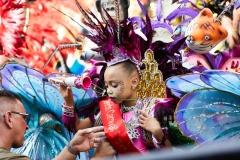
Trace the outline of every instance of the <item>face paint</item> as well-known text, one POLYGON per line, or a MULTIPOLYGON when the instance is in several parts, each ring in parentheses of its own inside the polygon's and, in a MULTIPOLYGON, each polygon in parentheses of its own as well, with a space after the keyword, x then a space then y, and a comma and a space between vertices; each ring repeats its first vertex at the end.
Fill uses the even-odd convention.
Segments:
POLYGON ((120 92, 119 94, 122 94, 123 93, 125 89, 124 83, 125 82, 121 81, 119 82, 120 92))
POLYGON ((109 96, 113 101, 115 103, 121 103, 125 100, 128 99, 137 98, 131 96, 136 94, 133 93, 137 91, 133 90, 132 89, 132 78, 127 72, 126 74, 125 68, 122 67, 122 65, 115 65, 107 68, 104 74, 105 85, 107 86, 107 92, 109 96))

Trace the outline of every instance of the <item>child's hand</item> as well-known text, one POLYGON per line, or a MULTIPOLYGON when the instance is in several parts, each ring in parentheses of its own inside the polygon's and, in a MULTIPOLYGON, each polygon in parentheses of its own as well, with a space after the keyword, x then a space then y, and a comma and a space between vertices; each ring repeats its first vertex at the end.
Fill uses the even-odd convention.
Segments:
POLYGON ((163 137, 163 134, 160 124, 156 119, 149 115, 145 112, 141 110, 140 113, 141 111, 141 115, 139 117, 140 126, 146 130, 151 132, 154 136, 158 134, 159 135, 160 133, 163 137))
POLYGON ((71 87, 66 86, 63 84, 56 84, 52 81, 51 83, 58 89, 65 101, 65 105, 68 106, 74 106, 74 101, 71 87))
POLYGON ((62 85, 60 85, 59 90, 65 101, 65 105, 68 106, 74 106, 74 102, 73 95, 71 87, 67 87, 62 85))

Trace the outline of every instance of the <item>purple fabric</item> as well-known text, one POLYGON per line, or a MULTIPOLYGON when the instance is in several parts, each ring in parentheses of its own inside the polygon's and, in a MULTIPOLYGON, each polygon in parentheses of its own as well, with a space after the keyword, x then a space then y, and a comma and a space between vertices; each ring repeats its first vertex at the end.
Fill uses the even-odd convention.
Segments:
POLYGON ((157 8, 156 6, 157 17, 158 21, 160 21, 162 17, 162 13, 161 15, 162 9, 162 0, 157 0, 157 8))
POLYGON ((164 28, 168 30, 171 34, 173 34, 173 30, 171 26, 166 23, 161 22, 157 21, 153 21, 152 19, 151 23, 153 31, 155 28, 160 28, 158 27, 163 28, 164 28))
MULTIPOLYGON (((222 68, 229 59, 231 58, 235 59, 234 58, 240 57, 240 47, 235 47, 235 48, 230 51, 231 52, 226 51, 220 52, 216 56, 209 53, 201 55, 203 56, 205 61, 209 64, 212 69, 222 69, 222 68)), ((193 70, 201 72, 205 70, 204 68, 199 67, 195 67, 190 70, 193 70)), ((190 53, 186 56, 190 57, 191 55, 191 53, 190 53)))
POLYGON ((182 0, 178 3, 181 4, 190 3, 192 6, 200 11, 201 9, 197 7, 194 3, 188 0, 182 0))
POLYGON ((197 72, 201 73, 206 70, 208 70, 204 67, 199 66, 195 66, 189 70, 193 71, 191 72, 197 72))
POLYGON ((179 50, 180 47, 184 44, 187 37, 180 37, 176 39, 175 39, 173 43, 169 45, 171 46, 168 47, 168 51, 171 53, 169 54, 174 54, 175 52, 179 50))
POLYGON ((128 21, 134 23, 132 24, 137 24, 139 28, 143 29, 144 27, 145 29, 145 24, 142 18, 138 16, 134 16, 136 17, 129 18, 128 21))
POLYGON ((186 15, 191 17, 194 18, 198 15, 198 12, 190 8, 179 8, 181 9, 177 9, 170 13, 166 18, 166 20, 170 21, 174 20, 174 19, 179 17, 182 16, 186 16, 186 15))
POLYGON ((146 9, 144 7, 139 0, 137 0, 138 3, 142 11, 144 16, 146 17, 147 13, 146 9))
POLYGON ((233 48, 229 54, 233 57, 240 57, 240 46, 236 46, 238 47, 233 48))
POLYGON ((210 63, 211 67, 217 69, 215 58, 216 56, 213 55, 209 53, 203 55, 207 60, 208 58, 208 60, 210 63))

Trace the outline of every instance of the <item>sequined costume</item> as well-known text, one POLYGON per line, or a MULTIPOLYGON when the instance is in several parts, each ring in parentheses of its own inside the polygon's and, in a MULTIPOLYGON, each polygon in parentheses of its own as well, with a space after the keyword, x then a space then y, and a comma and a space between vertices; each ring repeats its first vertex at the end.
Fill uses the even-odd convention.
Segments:
MULTIPOLYGON (((124 122, 128 132, 128 135, 132 141, 134 145, 140 152, 144 154, 148 152, 149 150, 154 148, 156 149, 160 149, 158 145, 154 143, 153 138, 151 133, 138 126, 139 122, 138 121, 139 117, 139 113, 138 110, 141 110, 145 108, 151 108, 150 111, 150 115, 154 117, 154 113, 155 107, 159 102, 164 100, 160 99, 152 98, 147 98, 143 99, 139 98, 137 101, 136 105, 132 107, 126 107, 122 105, 121 110, 122 114, 122 118, 124 122)), ((103 125, 102 124, 101 117, 101 113, 99 112, 95 117, 95 126, 103 125)), ((164 131, 167 137, 167 129, 163 128, 164 131)))
MULTIPOLYGON (((161 149, 160 147, 155 141, 151 133, 137 126, 139 113, 138 114, 138 109, 142 109, 146 112, 154 117, 159 113, 159 119, 167 138, 167 129, 165 129, 170 118, 170 116, 173 112, 168 102, 166 90, 162 74, 158 69, 159 66, 163 66, 167 63, 168 69, 162 68, 163 71, 168 72, 172 71, 176 65, 175 73, 178 69, 178 65, 174 62, 178 60, 178 56, 174 56, 175 53, 185 41, 185 38, 179 37, 175 42, 168 46, 155 37, 153 38, 154 33, 153 28, 157 28, 158 24, 163 24, 159 21, 151 21, 139 1, 140 6, 143 10, 146 17, 146 21, 140 18, 138 22, 143 24, 140 31, 140 32, 146 36, 141 36, 134 31, 136 29, 131 21, 125 20, 124 22, 115 24, 111 17, 106 13, 108 20, 106 25, 101 24, 94 14, 90 12, 88 13, 84 11, 82 7, 78 4, 79 9, 86 19, 87 20, 86 24, 97 34, 90 34, 85 36, 99 46, 95 50, 104 57, 107 63, 103 68, 100 74, 100 79, 97 83, 97 87, 95 88, 100 100, 105 96, 103 79, 104 69, 109 66, 129 60, 135 65, 141 78, 138 90, 138 98, 137 105, 133 107, 131 111, 125 112, 122 106, 122 117, 124 121, 129 138, 131 139, 134 145, 139 151, 144 153, 151 148, 161 149), (141 71, 142 64, 144 63, 145 69, 141 71), (161 61, 159 63, 154 59, 155 55, 157 60, 161 61), (170 59, 172 60, 169 64, 166 62, 170 59), (159 54, 154 54, 154 51, 158 51, 159 54), (95 20, 94 22, 90 16, 92 16, 95 20)), ((69 117, 63 114, 63 121, 66 127, 74 129, 75 127, 74 122, 77 116, 82 117, 89 117, 92 121, 92 125, 102 125, 101 115, 98 110, 94 116, 84 115, 85 111, 80 109, 76 111, 75 117, 69 117)), ((91 115, 93 115, 93 109, 91 109, 91 115)), ((169 24, 165 24, 168 29, 169 24)), ((188 141, 190 145, 193 141, 188 141)), ((174 16, 168 19, 174 19, 174 16)), ((118 5, 116 1, 114 5, 118 5)), ((64 107, 68 106, 62 106, 64 111, 64 107)), ((169 128, 174 128, 173 126, 169 128)))

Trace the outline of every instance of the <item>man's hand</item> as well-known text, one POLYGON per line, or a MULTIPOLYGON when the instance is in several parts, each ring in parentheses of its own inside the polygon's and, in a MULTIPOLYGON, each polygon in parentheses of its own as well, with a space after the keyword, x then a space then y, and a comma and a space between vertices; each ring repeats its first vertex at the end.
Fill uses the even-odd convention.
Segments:
POLYGON ((90 160, 103 159, 110 158, 114 156, 116 153, 116 152, 109 142, 108 142, 106 138, 105 138, 101 140, 98 147, 96 148, 93 158, 90 160))
POLYGON ((74 138, 70 141, 70 145, 77 151, 82 152, 90 150, 90 149, 98 147, 99 141, 100 143, 100 138, 101 136, 105 136, 105 133, 103 131, 103 126, 97 126, 99 127, 95 127, 79 130, 78 131, 74 136, 74 138))

